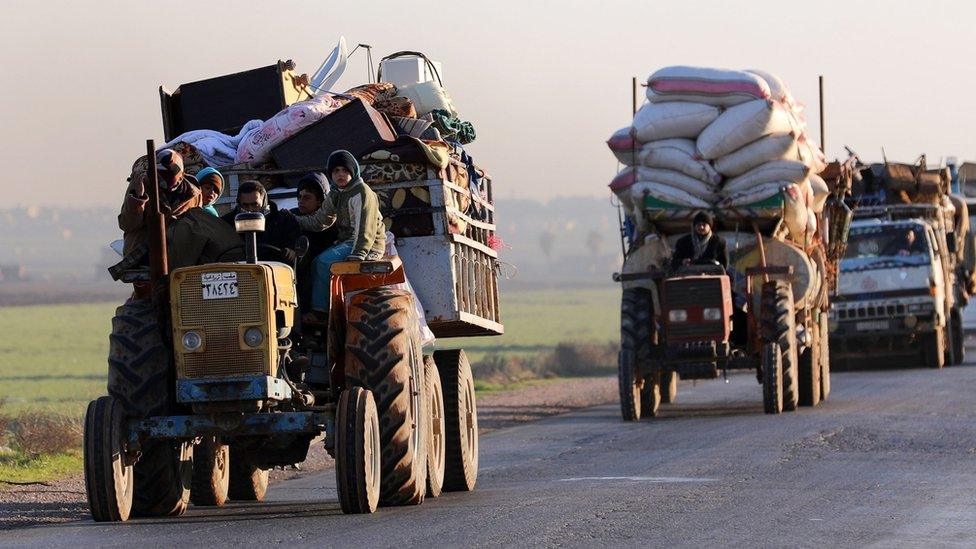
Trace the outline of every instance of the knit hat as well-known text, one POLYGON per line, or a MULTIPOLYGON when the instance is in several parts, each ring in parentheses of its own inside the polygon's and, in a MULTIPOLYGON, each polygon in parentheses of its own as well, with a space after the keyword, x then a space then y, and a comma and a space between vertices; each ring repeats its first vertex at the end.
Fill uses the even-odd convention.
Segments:
POLYGON ((331 181, 332 172, 337 167, 345 167, 352 175, 354 181, 360 177, 360 167, 356 159, 353 154, 346 150, 337 150, 330 155, 327 164, 327 175, 331 181))
POLYGON ((179 184, 183 177, 184 167, 182 156, 172 149, 163 149, 156 154, 156 168, 161 177, 161 184, 167 189, 173 190, 179 184))
POLYGON ((311 172, 302 177, 299 181, 297 187, 297 191, 305 190, 314 194, 319 201, 325 200, 325 196, 328 192, 328 180, 324 174, 317 172, 311 172))
POLYGON ((196 178, 200 186, 206 183, 213 184, 217 191, 218 196, 222 194, 222 190, 224 182, 222 175, 218 170, 212 167, 205 167, 196 173, 196 178))
POLYGON ((700 223, 705 223, 714 228, 715 221, 714 220, 714 216, 710 213, 706 211, 702 210, 695 214, 693 221, 693 225, 697 225, 700 223))

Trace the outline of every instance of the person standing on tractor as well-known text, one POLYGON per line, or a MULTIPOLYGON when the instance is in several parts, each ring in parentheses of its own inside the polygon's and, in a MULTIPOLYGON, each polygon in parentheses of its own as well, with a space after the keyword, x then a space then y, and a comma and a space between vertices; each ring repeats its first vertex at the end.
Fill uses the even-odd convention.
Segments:
POLYGON ((205 167, 196 174, 197 181, 202 194, 202 209, 203 209, 214 216, 219 217, 217 210, 213 205, 221 195, 224 181, 222 175, 217 169, 210 167, 205 167))
POLYGON ((299 263, 296 272, 300 310, 307 311, 311 309, 312 273, 314 259, 336 242, 338 233, 335 223, 334 207, 329 196, 330 191, 328 178, 320 172, 309 172, 298 181, 298 206, 291 210, 302 227, 302 233, 309 241, 308 251, 299 263), (326 228, 322 226, 321 218, 331 215, 331 226, 326 228))
MULTIPOLYGON (((326 315, 329 308, 331 265, 340 261, 357 261, 381 259, 385 252, 385 227, 383 223, 376 194, 361 180, 359 163, 349 151, 339 150, 331 154, 327 163, 327 173, 331 182, 340 190, 326 197, 326 202, 331 202, 334 217, 326 226, 337 225, 338 236, 336 243, 317 256, 313 261, 312 311, 305 320, 319 320, 326 315)), ((328 205, 318 211, 328 211, 328 205)))
POLYGON ((675 271, 681 267, 694 264, 706 264, 714 262, 726 269, 728 266, 728 255, 725 239, 714 233, 714 217, 706 211, 699 211, 693 218, 692 232, 682 237, 677 241, 671 263, 671 270, 675 271))
MULTIPOLYGON (((159 195, 160 209, 169 222, 177 220, 191 209, 202 206, 201 194, 194 177, 184 173, 183 159, 180 154, 170 149, 165 149, 157 153, 155 165, 158 175, 160 191, 159 195)), ((135 249, 148 241, 147 206, 149 198, 144 185, 145 173, 140 167, 141 161, 137 161, 129 178, 129 183, 118 219, 118 224, 124 235, 124 254, 128 254, 135 249)))
POLYGON ((265 217, 265 232, 258 232, 257 239, 258 245, 269 245, 277 248, 282 252, 279 259, 294 266, 298 256, 295 251, 296 242, 301 235, 301 229, 294 215, 289 210, 280 210, 275 203, 269 201, 265 187, 259 181, 249 180, 241 183, 238 188, 237 205, 233 210, 221 218, 233 227, 235 218, 241 212, 263 213, 265 217))

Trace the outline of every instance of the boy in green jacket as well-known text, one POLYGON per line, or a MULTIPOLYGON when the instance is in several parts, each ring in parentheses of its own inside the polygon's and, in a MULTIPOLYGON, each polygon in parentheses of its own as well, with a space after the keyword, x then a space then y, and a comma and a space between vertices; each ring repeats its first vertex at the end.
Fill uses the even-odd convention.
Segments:
POLYGON ((313 285, 312 292, 312 318, 323 316, 329 310, 331 265, 339 261, 366 260, 376 260, 382 258, 385 252, 385 230, 376 194, 361 180, 359 164, 353 155, 344 149, 331 154, 327 163, 327 175, 340 191, 330 193, 323 201, 321 231, 335 223, 338 231, 337 243, 316 257, 312 266, 313 285))

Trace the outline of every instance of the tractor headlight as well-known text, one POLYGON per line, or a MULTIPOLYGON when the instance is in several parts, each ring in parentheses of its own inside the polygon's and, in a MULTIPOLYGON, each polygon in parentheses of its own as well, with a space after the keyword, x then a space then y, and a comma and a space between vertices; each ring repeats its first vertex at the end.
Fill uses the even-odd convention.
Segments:
POLYGON ((719 308, 703 308, 703 319, 707 321, 718 321, 722 319, 722 310, 719 308))
POLYGON ((264 338, 262 329, 258 327, 251 327, 246 330, 243 335, 244 342, 251 347, 259 347, 263 342, 264 338))
POLYGON ((184 333, 182 337, 182 344, 185 350, 191 352, 199 350, 201 348, 203 341, 199 333, 191 330, 184 333))
POLYGON ((683 309, 673 309, 668 312, 668 318, 670 322, 686 322, 688 317, 687 310, 683 309))
POLYGON ((915 315, 909 314, 903 320, 905 327, 910 329, 915 327, 918 323, 918 319, 915 315))

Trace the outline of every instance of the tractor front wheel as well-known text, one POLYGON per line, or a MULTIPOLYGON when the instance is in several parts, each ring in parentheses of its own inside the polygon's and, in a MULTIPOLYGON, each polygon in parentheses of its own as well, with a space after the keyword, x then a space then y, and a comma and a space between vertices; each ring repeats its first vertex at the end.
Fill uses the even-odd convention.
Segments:
POLYGON ((122 407, 113 397, 103 396, 89 404, 85 418, 84 437, 84 473, 89 506, 93 519, 97 522, 119 522, 128 520, 132 508, 134 478, 132 465, 126 464, 124 448, 126 432, 123 426, 122 407))
POLYGON ((228 498, 230 475, 230 452, 228 444, 223 444, 215 437, 206 437, 194 448, 193 475, 190 496, 192 504, 199 506, 221 506, 225 504, 228 498))
POLYGON ((373 513, 378 505, 381 481, 380 447, 380 431, 377 410, 371 392, 361 387, 352 387, 343 391, 340 397, 335 417, 336 441, 335 470, 341 510, 347 514, 364 514, 373 513))

